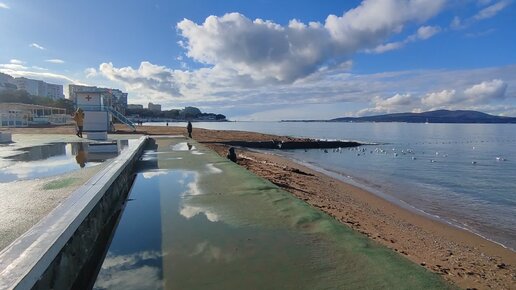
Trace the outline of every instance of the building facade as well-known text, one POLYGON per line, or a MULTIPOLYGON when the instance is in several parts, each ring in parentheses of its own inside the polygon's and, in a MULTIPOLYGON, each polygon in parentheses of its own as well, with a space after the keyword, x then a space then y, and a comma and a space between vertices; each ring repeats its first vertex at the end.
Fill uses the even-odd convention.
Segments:
POLYGON ((156 111, 157 112, 161 111, 161 105, 159 104, 154 104, 151 102, 149 103, 148 104, 148 110, 152 111, 156 111))
POLYGON ((15 78, 12 81, 13 84, 16 85, 18 90, 24 90, 30 94, 34 96, 47 97, 55 100, 64 98, 63 91, 63 86, 61 85, 47 83, 43 81, 39 80, 30 79, 23 77, 15 78))
POLYGON ((137 104, 128 104, 127 108, 130 109, 134 110, 135 109, 143 109, 143 105, 137 104))

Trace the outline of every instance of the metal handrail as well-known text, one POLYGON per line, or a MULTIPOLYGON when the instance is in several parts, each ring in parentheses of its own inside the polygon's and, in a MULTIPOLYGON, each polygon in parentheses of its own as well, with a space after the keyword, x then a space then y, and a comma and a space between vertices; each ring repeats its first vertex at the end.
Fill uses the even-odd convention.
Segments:
POLYGON ((136 129, 135 125, 127 118, 124 115, 110 107, 108 107, 107 110, 113 114, 117 119, 123 123, 128 126, 135 131, 136 129))

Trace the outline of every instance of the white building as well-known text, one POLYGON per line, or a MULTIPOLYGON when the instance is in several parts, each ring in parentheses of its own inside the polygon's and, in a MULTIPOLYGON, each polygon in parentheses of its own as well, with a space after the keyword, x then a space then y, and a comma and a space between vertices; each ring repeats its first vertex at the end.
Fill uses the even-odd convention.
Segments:
POLYGON ((14 82, 19 90, 24 90, 28 93, 34 96, 39 96, 39 81, 25 78, 23 77, 19 77, 21 78, 15 78, 14 82))
POLYGON ((149 103, 148 104, 148 110, 153 111, 157 111, 157 112, 161 111, 161 105, 159 104, 154 104, 151 102, 149 103))
POLYGON ((61 85, 47 83, 43 81, 39 80, 29 79, 24 77, 14 78, 14 83, 19 90, 25 90, 30 94, 35 96, 46 97, 53 99, 64 99, 63 90, 63 86, 61 85))
POLYGON ((63 88, 63 86, 54 84, 46 83, 46 97, 48 97, 54 99, 64 99, 63 88))

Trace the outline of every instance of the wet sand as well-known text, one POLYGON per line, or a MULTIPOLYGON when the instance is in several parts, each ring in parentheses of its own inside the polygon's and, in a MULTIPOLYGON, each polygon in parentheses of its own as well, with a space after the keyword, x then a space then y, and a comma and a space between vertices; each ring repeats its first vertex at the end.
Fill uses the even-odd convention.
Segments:
MULTIPOLYGON (((237 148, 238 164, 258 175, 265 178, 313 206, 332 216, 337 220, 376 241, 390 248, 425 268, 440 274, 447 280, 462 288, 491 289, 516 289, 516 253, 499 245, 467 231, 456 228, 400 207, 366 191, 281 157, 237 148)), ((247 141, 265 141, 304 142, 308 140, 287 137, 248 132, 197 129, 194 122, 193 140, 205 145, 225 157, 229 146, 216 142, 247 141)), ((164 127, 140 126, 135 133, 154 135, 187 135, 185 128, 179 127, 164 127)), ((22 128, 10 130, 13 133, 67 133, 74 134, 74 126, 47 128, 22 128)), ((129 133, 122 127, 117 127, 120 133, 129 133)))

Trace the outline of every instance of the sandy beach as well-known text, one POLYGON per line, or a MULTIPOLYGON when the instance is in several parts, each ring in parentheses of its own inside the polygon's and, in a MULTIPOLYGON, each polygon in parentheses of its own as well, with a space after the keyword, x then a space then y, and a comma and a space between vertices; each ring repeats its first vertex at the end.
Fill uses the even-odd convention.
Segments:
MULTIPOLYGON (((470 232, 439 222, 391 203, 374 194, 296 163, 287 159, 242 148, 237 148, 238 164, 259 176, 267 179, 300 199, 330 215, 347 226, 390 248, 421 266, 441 275, 447 280, 464 289, 516 289, 516 274, 515 269, 516 253, 470 232)), ((193 140, 205 145, 225 157, 229 146, 218 143, 232 141, 307 141, 302 139, 248 132, 197 129, 194 122, 193 140)), ((187 135, 185 128, 175 127, 139 126, 136 133, 154 135, 187 135)), ((9 131, 20 134, 45 133, 64 133, 74 134, 75 130, 73 126, 46 128, 17 128, 9 131)), ((124 127, 117 127, 120 133, 129 133, 124 127)))

